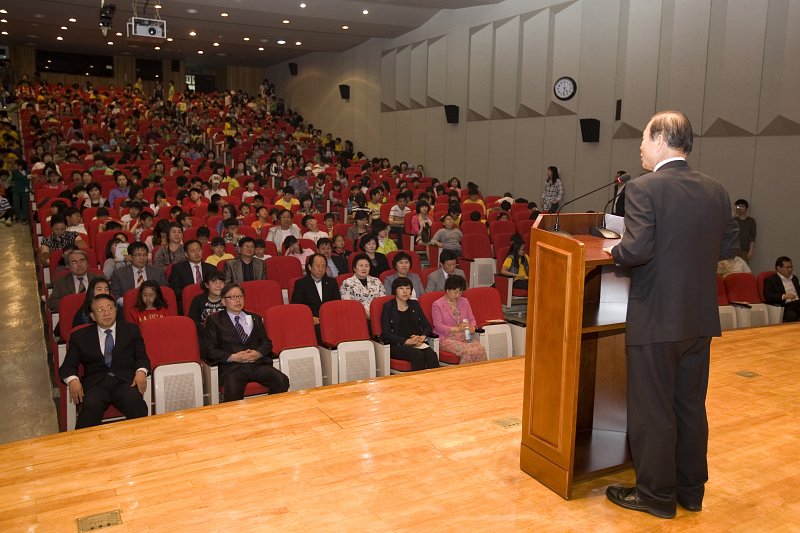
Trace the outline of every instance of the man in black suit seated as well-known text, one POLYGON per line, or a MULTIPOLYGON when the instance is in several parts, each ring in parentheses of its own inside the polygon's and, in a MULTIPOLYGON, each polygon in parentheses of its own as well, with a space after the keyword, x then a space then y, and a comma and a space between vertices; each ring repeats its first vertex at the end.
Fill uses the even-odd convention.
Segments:
POLYGON ((782 256, 777 259, 775 264, 776 272, 775 274, 764 279, 764 299, 767 304, 780 306, 784 307, 783 322, 795 322, 800 320, 800 301, 797 296, 800 295, 800 284, 797 276, 793 275, 793 267, 792 260, 788 257, 782 256))
POLYGON ((326 302, 341 299, 339 288, 336 279, 326 275, 327 261, 324 255, 318 253, 311 256, 306 263, 307 275, 295 282, 291 303, 296 304, 304 304, 311 309, 318 342, 321 342, 319 312, 321 305, 326 302))
MULTIPOLYGON (((201 283, 209 275, 216 270, 213 266, 202 261, 202 246, 198 240, 188 240, 183 246, 188 260, 174 264, 169 277, 169 284, 175 293, 178 306, 181 314, 185 314, 183 309, 182 300, 182 291, 187 286, 196 283, 201 283)), ((187 310, 191 302, 187 302, 187 310)))
POLYGON ((88 254, 83 250, 74 250, 65 255, 64 261, 70 273, 53 281, 53 290, 47 299, 47 303, 50 310, 54 312, 58 311, 58 307, 62 298, 70 294, 82 293, 86 291, 91 280, 95 278, 101 278, 104 276, 88 271, 88 254))
POLYGON ((116 321, 117 309, 113 298, 107 294, 98 294, 91 303, 91 317, 97 323, 74 331, 71 336, 66 357, 59 370, 60 378, 67 384, 72 402, 79 408, 76 429, 99 425, 103 414, 109 405, 113 405, 129 419, 147 416, 148 408, 143 398, 147 385, 146 378, 150 370, 150 362, 138 327, 123 321, 116 321), (84 367, 83 378, 79 377, 79 365, 84 367))
POLYGON ((149 265, 148 262, 150 255, 147 245, 141 242, 134 242, 129 245, 128 252, 130 258, 131 264, 115 270, 110 281, 110 286, 112 295, 118 302, 121 306, 124 294, 130 289, 137 288, 145 281, 150 280, 154 280, 161 286, 166 286, 167 284, 163 268, 155 265, 149 265))
POLYGON ((239 284, 228 284, 222 290, 221 295, 225 310, 209 316, 206 321, 201 344, 204 359, 211 363, 217 364, 219 371, 219 379, 224 389, 224 402, 243 399, 246 385, 250 382, 257 382, 269 389, 269 394, 286 392, 289 387, 288 377, 273 367, 271 356, 272 345, 266 334, 263 322, 260 316, 244 311, 244 291, 239 284))
POLYGON ((326 258, 327 262, 326 274, 335 279, 339 275, 348 273, 348 264, 346 258, 338 255, 334 256, 333 253, 333 245, 330 239, 326 238, 320 238, 317 242, 317 248, 320 254, 321 254, 326 258))

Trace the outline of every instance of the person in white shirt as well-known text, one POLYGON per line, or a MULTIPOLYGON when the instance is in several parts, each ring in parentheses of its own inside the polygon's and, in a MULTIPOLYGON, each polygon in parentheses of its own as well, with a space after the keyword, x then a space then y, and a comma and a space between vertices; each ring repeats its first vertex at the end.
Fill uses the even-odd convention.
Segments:
POLYGON ((324 231, 320 231, 318 228, 318 222, 313 215, 306 215, 302 220, 302 224, 307 230, 302 236, 303 239, 310 239, 316 244, 319 239, 328 237, 328 233, 324 231))

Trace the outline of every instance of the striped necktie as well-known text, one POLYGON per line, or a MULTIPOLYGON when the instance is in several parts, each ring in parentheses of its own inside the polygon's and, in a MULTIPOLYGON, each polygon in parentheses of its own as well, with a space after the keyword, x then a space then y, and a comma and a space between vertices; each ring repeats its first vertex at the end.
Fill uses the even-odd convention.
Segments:
POLYGON ((240 323, 240 317, 236 315, 235 320, 235 328, 241 339, 242 343, 246 343, 248 336, 243 327, 240 323))
POLYGON ((199 283, 198 284, 202 282, 202 277, 199 265, 194 265, 195 273, 195 283, 199 283))
POLYGON ((137 270, 136 287, 137 289, 144 281, 143 272, 141 269, 137 270))

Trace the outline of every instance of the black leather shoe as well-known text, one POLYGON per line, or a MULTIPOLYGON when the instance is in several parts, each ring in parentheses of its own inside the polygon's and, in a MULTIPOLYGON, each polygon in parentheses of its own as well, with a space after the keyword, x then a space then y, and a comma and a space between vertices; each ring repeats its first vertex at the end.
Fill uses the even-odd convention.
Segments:
POLYGON ((635 487, 609 486, 606 491, 607 498, 613 503, 627 509, 648 513, 659 518, 670 519, 675 517, 675 511, 669 512, 663 511, 649 507, 639 498, 635 487))
POLYGON ((686 510, 692 512, 698 512, 702 511, 702 503, 697 504, 693 504, 688 502, 685 502, 680 499, 678 499, 678 503, 686 510))

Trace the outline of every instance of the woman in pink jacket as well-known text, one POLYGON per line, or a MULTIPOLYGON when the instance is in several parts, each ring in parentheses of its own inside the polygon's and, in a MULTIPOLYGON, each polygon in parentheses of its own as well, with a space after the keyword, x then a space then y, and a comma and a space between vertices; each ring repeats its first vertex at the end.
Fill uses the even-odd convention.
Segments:
POLYGON ((432 319, 434 331, 440 338, 440 349, 458 355, 462 364, 487 360, 487 353, 475 334, 476 322, 468 300, 461 295, 466 288, 466 281, 461 275, 450 275, 445 282, 445 295, 433 303, 432 310, 432 319), (469 335, 470 340, 466 340, 469 335))

